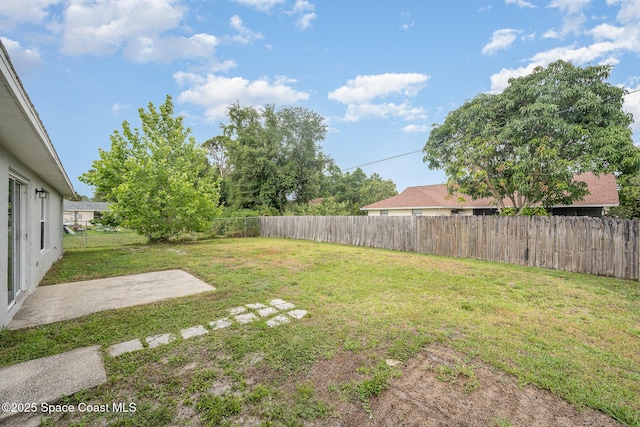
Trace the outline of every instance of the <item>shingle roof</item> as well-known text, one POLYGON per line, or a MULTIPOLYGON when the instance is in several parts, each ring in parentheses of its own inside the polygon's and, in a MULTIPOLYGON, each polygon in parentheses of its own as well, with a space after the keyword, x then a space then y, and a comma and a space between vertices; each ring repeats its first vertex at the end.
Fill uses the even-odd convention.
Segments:
POLYGON ((104 211, 108 210, 108 202, 88 202, 80 201, 80 202, 64 200, 63 205, 63 211, 104 211))
MULTIPOLYGON (((409 187, 396 196, 362 207, 362 210, 428 208, 452 208, 456 209, 473 208, 495 208, 491 198, 484 198, 473 200, 468 196, 457 194, 449 195, 445 184, 409 187)), ((592 173, 576 175, 576 179, 587 184, 590 194, 586 196, 584 200, 574 202, 572 206, 604 206, 609 207, 618 205, 619 201, 615 176, 611 174, 596 176, 592 173)), ((511 200, 505 199, 505 206, 512 206, 511 200)))

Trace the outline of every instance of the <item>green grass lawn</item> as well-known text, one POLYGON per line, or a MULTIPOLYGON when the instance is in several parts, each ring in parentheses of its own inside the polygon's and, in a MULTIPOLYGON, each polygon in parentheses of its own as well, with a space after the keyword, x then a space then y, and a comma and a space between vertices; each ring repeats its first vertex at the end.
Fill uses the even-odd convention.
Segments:
POLYGON ((66 250, 72 250, 90 248, 122 246, 126 245, 143 244, 147 239, 143 236, 131 231, 99 231, 96 229, 88 229, 86 232, 83 230, 78 231, 75 235, 65 234, 64 239, 64 246, 66 250))
POLYGON ((55 424, 92 423, 103 416, 110 425, 168 425, 195 418, 209 425, 224 425, 240 413, 258 419, 265 425, 302 425, 304 420, 332 417, 332 401, 318 397, 329 389, 339 398, 359 398, 364 401, 380 392, 392 372, 380 364, 386 357, 406 361, 425 344, 439 342, 515 375, 521 383, 548 389, 572 403, 598 409, 629 425, 640 425, 640 284, 636 282, 502 264, 284 239, 251 238, 189 242, 166 245, 137 245, 69 250, 45 278, 42 285, 174 268, 184 269, 216 287, 215 292, 148 305, 99 313, 70 321, 19 331, 0 330, 0 367, 88 345, 108 345, 155 334, 171 332, 228 316, 228 308, 281 297, 310 312, 305 319, 271 329, 262 322, 235 326, 200 337, 114 358, 106 357, 108 384, 71 397, 69 401, 102 402, 136 401, 139 410, 133 414, 79 414, 55 420, 55 424), (313 365, 343 358, 345 354, 357 361, 352 378, 343 378, 329 384, 310 381, 313 365), (211 391, 222 384, 234 392, 221 397, 211 391))

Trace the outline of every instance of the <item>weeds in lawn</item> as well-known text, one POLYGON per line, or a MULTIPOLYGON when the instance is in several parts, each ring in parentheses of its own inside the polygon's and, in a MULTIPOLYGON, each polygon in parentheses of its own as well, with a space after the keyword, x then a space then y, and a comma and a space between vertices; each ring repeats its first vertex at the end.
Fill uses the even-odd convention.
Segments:
POLYGON ((201 415, 201 419, 209 426, 216 427, 222 425, 221 423, 224 419, 240 413, 242 406, 240 399, 238 397, 228 395, 220 397, 216 395, 206 394, 201 396, 196 405, 196 409, 201 415))
POLYGON ((387 357, 407 362, 428 343, 440 342, 470 357, 437 372, 446 380, 463 382, 468 393, 479 386, 470 361, 472 356, 516 376, 522 384, 532 384, 556 393, 575 405, 596 408, 629 425, 640 425, 640 286, 635 282, 493 263, 290 240, 260 238, 193 242, 167 245, 131 246, 68 251, 42 281, 47 284, 174 268, 181 268, 218 288, 214 292, 147 305, 97 313, 77 319, 18 331, 0 330, 0 367, 89 345, 108 345, 165 332, 177 335, 180 329, 228 316, 229 308, 280 297, 310 311, 310 315, 297 323, 270 328, 263 322, 231 327, 191 340, 177 340, 163 347, 105 360, 109 383, 81 395, 87 402, 136 401, 140 410, 134 414, 74 414, 54 424, 177 425, 200 419, 206 423, 234 423, 237 417, 252 417, 264 425, 302 425, 308 418, 331 418, 334 404, 326 395, 345 395, 367 407, 374 398, 382 393, 398 371, 379 361, 387 357), (316 364, 331 363, 346 353, 355 364, 345 366, 338 377, 309 381, 309 372, 316 364))
POLYGON ((437 375, 439 381, 455 383, 459 381, 461 377, 463 378, 465 393, 469 393, 477 389, 480 385, 476 375, 472 366, 466 363, 461 360, 457 360, 454 366, 451 366, 447 364, 439 364, 430 367, 437 375))

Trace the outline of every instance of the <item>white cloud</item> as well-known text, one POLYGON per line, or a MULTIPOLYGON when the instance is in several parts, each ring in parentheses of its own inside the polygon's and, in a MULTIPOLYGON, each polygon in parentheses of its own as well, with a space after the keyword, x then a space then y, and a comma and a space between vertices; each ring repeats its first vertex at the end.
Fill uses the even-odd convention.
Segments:
POLYGON ((524 0, 505 0, 505 4, 509 5, 510 4, 514 4, 520 7, 535 8, 536 6, 529 2, 524 0))
POLYGON ((405 31, 408 30, 414 26, 416 24, 413 22, 409 23, 407 23, 401 24, 400 29, 405 31))
POLYGON ((391 103, 380 103, 376 104, 370 103, 363 103, 361 104, 349 104, 345 115, 344 120, 350 122, 356 122, 365 118, 379 118, 386 119, 394 117, 400 118, 407 121, 427 119, 425 108, 419 107, 414 107, 406 103, 399 104, 391 103))
POLYGON ((24 23, 37 24, 42 23, 49 15, 48 8, 52 6, 63 2, 63 0, 2 0, 0 3, 0 25, 11 28, 18 24, 24 23))
POLYGON ((130 40, 139 37, 147 37, 160 34, 165 31, 177 28, 186 13, 183 7, 173 5, 171 0, 107 0, 97 3, 89 3, 83 0, 71 0, 65 12, 65 28, 62 41, 62 52, 70 55, 85 54, 111 54, 115 53, 130 40))
POLYGON ((36 49, 23 48, 20 43, 11 39, 3 37, 0 37, 0 39, 8 52, 12 62, 20 74, 24 74, 38 67, 42 63, 42 59, 38 50, 36 49))
POLYGON ((526 66, 515 68, 516 69, 502 68, 499 72, 494 74, 490 77, 491 87, 491 92, 495 93, 500 92, 508 86, 508 82, 511 78, 515 78, 523 76, 529 74, 533 71, 536 66, 541 65, 539 64, 531 63, 526 66))
POLYGON ((550 3, 549 7, 553 8, 557 8, 568 14, 574 14, 581 13, 591 2, 591 0, 554 0, 550 3))
POLYGON ((423 124, 419 125, 415 124, 411 124, 406 126, 402 129, 403 132, 410 133, 424 133, 428 132, 431 128, 431 126, 423 124))
POLYGON ((113 105, 111 109, 112 115, 116 116, 122 111, 123 111, 127 110, 131 108, 131 106, 126 104, 117 103, 113 105))
POLYGON ((411 12, 402 12, 400 17, 404 18, 405 22, 400 25, 400 29, 405 31, 410 29, 411 28, 415 25, 415 22, 413 21, 411 12))
POLYGON ((545 39, 557 39, 561 38, 561 34, 557 31, 554 29, 549 29, 543 34, 542 38, 545 39))
POLYGON ((306 0, 296 0, 296 1, 293 8, 290 13, 296 14, 300 14, 312 11, 316 10, 315 9, 315 5, 306 0))
POLYGON ((312 27, 313 26, 313 22, 316 18, 317 16, 316 14, 312 12, 313 13, 307 13, 299 17, 295 22, 296 27, 301 30, 305 30, 312 27))
POLYGON ((417 73, 407 73, 403 74, 391 73, 386 74, 358 76, 354 79, 348 81, 347 84, 329 93, 328 98, 347 105, 347 110, 344 119, 348 121, 354 122, 366 117, 377 117, 382 118, 397 117, 406 120, 411 120, 425 118, 426 114, 423 108, 411 107, 406 98, 416 96, 421 89, 426 86, 429 76, 417 73), (392 96, 400 96, 404 101, 400 104, 388 102, 372 103, 376 98, 385 99, 392 96))
POLYGON ((250 105, 259 107, 269 103, 278 104, 292 104, 309 99, 309 93, 298 91, 292 86, 295 80, 281 76, 277 77, 271 81, 267 77, 252 81, 239 77, 226 77, 215 75, 201 75, 183 72, 179 72, 173 75, 175 80, 180 86, 189 86, 189 88, 181 92, 178 97, 178 102, 191 103, 204 108, 206 121, 212 122, 224 118, 228 107, 238 101, 241 105, 250 105))
POLYGON ((596 41, 609 40, 621 49, 632 51, 640 54, 640 19, 637 23, 619 27, 608 24, 602 24, 589 31, 596 41))
POLYGON ((572 33, 576 34, 580 34, 582 30, 582 27, 586 20, 586 18, 583 12, 590 4, 592 0, 553 0, 549 5, 550 8, 556 8, 565 14, 563 20, 563 24, 561 32, 561 36, 572 33))
MULTIPOLYGON (((504 68, 490 78, 492 92, 499 92, 507 86, 510 78, 522 76, 531 73, 536 66, 545 66, 554 61, 561 59, 582 66, 586 64, 618 64, 623 55, 629 52, 640 53, 640 0, 606 0, 609 6, 619 5, 620 9, 616 17, 621 26, 608 23, 603 23, 592 28, 581 32, 581 35, 592 37, 594 41, 583 46, 576 44, 555 48, 535 54, 527 60, 527 65, 516 68, 504 68)), ((554 0, 550 6, 559 9, 568 14, 565 18, 565 26, 567 25, 566 19, 575 16, 581 17, 584 9, 590 4, 590 0, 554 0)), ((567 28, 563 28, 563 33, 559 33, 554 30, 549 30, 542 38, 561 38, 565 33, 567 28)))
POLYGON ((231 40, 240 44, 247 45, 251 43, 256 40, 261 40, 265 37, 259 32, 255 32, 243 26, 243 20, 237 15, 235 15, 230 18, 230 26, 239 33, 235 36, 231 36, 231 40))
POLYGON ((615 62, 616 58, 613 54, 621 49, 623 46, 610 42, 599 42, 586 47, 574 48, 576 47, 561 47, 538 53, 529 59, 529 64, 515 69, 504 68, 499 72, 490 76, 491 86, 491 92, 499 92, 508 86, 508 79, 520 77, 531 73, 536 66, 545 66, 557 60, 562 60, 572 62, 576 64, 581 65, 601 59, 601 63, 605 63, 610 64, 615 62))
POLYGON ((621 4, 621 8, 617 16, 618 21, 624 24, 631 23, 634 21, 640 21, 640 0, 608 0, 607 3, 612 4, 621 4))
POLYGON ((206 57, 213 54, 218 43, 216 37, 208 34, 196 34, 188 38, 184 37, 168 37, 158 38, 141 36, 129 41, 125 50, 125 57, 139 63, 152 62, 168 63, 180 58, 191 58, 206 57))
POLYGON ((493 54, 500 50, 504 50, 509 48, 516 39, 518 34, 522 31, 512 29, 500 29, 495 31, 494 30, 491 40, 488 44, 483 47, 482 52, 484 54, 493 54))
POLYGON ((276 5, 284 3, 285 0, 233 0, 234 2, 253 9, 264 12, 268 12, 272 10, 276 5))
POLYGON ((315 13, 315 5, 306 0, 296 0, 295 4, 291 10, 287 12, 287 16, 288 15, 295 17, 295 25, 298 29, 303 31, 308 29, 313 26, 313 21, 318 17, 315 13))
POLYGON ((393 94, 398 94, 406 96, 415 96, 427 83, 429 76, 423 74, 413 73, 397 74, 399 73, 384 73, 386 74, 357 76, 356 78, 348 81, 346 85, 339 88, 329 93, 329 98, 346 104, 357 103, 364 103, 380 97, 386 97, 393 94))
POLYGON ((631 126, 636 139, 636 143, 640 142, 640 92, 634 92, 636 91, 640 90, 640 84, 637 82, 640 81, 640 76, 639 78, 634 79, 637 86, 629 90, 634 93, 627 94, 624 99, 623 110, 627 112, 632 114, 634 118, 634 122, 631 126))
POLYGON ((170 36, 165 33, 178 29, 186 14, 186 8, 176 0, 103 0, 98 2, 83 0, 70 0, 64 14, 64 26, 61 49, 64 54, 71 55, 93 54, 98 55, 111 55, 123 50, 126 57, 137 62, 169 62, 179 58, 210 57, 215 51, 218 41, 215 36, 208 34, 197 34, 189 36, 170 36))

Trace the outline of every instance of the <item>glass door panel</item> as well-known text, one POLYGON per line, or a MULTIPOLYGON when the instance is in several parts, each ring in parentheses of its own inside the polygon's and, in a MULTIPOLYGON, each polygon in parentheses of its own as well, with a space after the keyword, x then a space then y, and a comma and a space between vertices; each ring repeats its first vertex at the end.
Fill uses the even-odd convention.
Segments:
POLYGON ((8 305, 12 305, 21 289, 21 220, 21 198, 23 185, 19 182, 9 177, 8 200, 8 245, 7 249, 8 259, 7 283, 8 289, 8 305))

